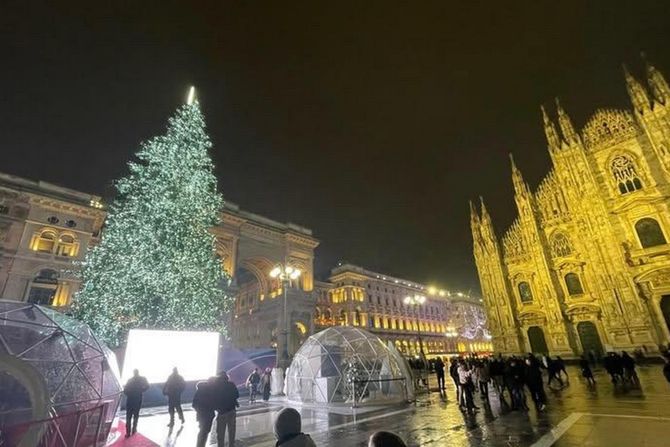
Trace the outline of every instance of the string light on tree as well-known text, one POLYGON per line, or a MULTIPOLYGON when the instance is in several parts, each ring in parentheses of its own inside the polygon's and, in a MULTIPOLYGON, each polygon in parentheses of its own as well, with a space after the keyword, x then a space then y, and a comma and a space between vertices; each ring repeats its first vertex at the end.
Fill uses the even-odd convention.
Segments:
POLYGON ((231 300, 220 287, 228 281, 214 250, 215 237, 208 230, 217 223, 222 204, 208 151, 211 145, 194 88, 190 88, 186 105, 181 106, 170 120, 166 132, 142 144, 135 161, 128 162, 129 175, 116 182, 117 196, 110 207, 100 244, 89 251, 81 270, 82 288, 73 301, 73 314, 86 322, 113 347, 122 344, 130 328, 181 329, 218 331, 225 334, 224 315, 231 300))

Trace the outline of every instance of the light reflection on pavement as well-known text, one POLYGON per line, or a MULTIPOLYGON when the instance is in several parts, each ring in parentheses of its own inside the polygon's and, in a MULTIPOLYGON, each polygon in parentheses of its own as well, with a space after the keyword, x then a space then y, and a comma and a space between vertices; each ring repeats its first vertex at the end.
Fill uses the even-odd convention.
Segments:
MULTIPOLYGON (((602 370, 596 372, 597 388, 590 391, 581 380, 577 368, 568 368, 571 380, 569 387, 559 390, 547 389, 548 403, 546 412, 538 413, 529 399, 529 412, 502 412, 497 396, 491 391, 489 407, 476 396, 476 404, 482 409, 474 415, 463 415, 456 404, 455 391, 451 382, 445 396, 435 392, 419 397, 415 404, 359 411, 354 415, 350 409, 334 412, 319 407, 299 408, 303 417, 303 431, 310 434, 319 447, 365 446, 368 436, 378 430, 394 431, 414 446, 461 446, 546 447, 553 445, 561 447, 631 445, 668 446, 666 428, 670 420, 670 386, 662 376, 661 365, 652 365, 639 368, 642 389, 614 389, 602 370)), ((273 416, 284 406, 294 406, 282 401, 271 401, 267 404, 243 405, 238 414, 236 447, 273 446, 275 442, 272 429, 273 416)), ((139 422, 139 432, 161 446, 193 446, 198 430, 195 414, 190 408, 185 411, 186 423, 181 429, 178 424, 171 433, 166 426, 169 418, 164 407, 145 411, 139 422)), ((216 445, 215 436, 210 438, 210 445, 216 445)))

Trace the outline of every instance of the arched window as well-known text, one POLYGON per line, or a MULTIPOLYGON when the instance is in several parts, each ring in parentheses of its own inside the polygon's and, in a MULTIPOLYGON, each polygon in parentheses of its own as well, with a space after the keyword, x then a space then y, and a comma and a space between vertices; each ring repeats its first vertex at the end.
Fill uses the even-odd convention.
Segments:
POLYGON ((49 269, 42 269, 31 282, 28 297, 28 302, 43 305, 51 305, 55 296, 58 286, 58 274, 55 270, 49 269))
POLYGON ((59 237, 57 248, 57 254, 61 256, 76 256, 77 252, 77 244, 74 236, 68 234, 64 234, 59 237))
POLYGON ((53 253, 56 242, 56 233, 50 230, 44 230, 39 235, 34 246, 35 251, 53 253))
POLYGON ((612 160, 610 168, 615 182, 617 185, 620 194, 626 194, 643 188, 643 186, 633 162, 627 155, 619 155, 612 160))
POLYGON ((321 311, 319 307, 315 307, 315 319, 321 319, 322 316, 321 311))
POLYGON ((532 302, 533 298, 531 288, 528 282, 520 282, 518 285, 518 289, 520 300, 523 302, 532 302))
POLYGON ((354 317, 354 322, 353 322, 355 326, 362 325, 363 327, 364 323, 361 319, 361 310, 360 308, 356 308, 355 310, 354 317))
POLYGON ((636 222, 635 229, 641 244, 642 248, 646 248, 666 244, 667 242, 659 224, 655 219, 649 218, 644 218, 636 222))
POLYGON ((550 244, 551 248, 552 256, 556 258, 568 256, 572 253, 572 250, 569 239, 562 233, 556 233, 553 237, 550 244))
POLYGON ((582 287, 581 282, 578 275, 574 273, 567 273, 564 278, 567 290, 569 295, 573 296, 574 295, 580 295, 584 293, 582 287))
POLYGON ((331 320, 332 318, 332 311, 328 308, 327 308, 324 313, 325 319, 327 320, 331 320))

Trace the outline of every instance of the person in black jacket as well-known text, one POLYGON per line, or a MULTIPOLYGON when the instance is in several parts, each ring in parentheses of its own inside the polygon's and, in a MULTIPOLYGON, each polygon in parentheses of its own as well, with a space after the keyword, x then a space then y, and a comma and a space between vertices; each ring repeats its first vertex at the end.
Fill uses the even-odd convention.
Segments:
POLYGON ((439 391, 445 390, 445 365, 441 358, 437 357, 434 365, 435 371, 437 377, 438 389, 439 391))
POLYGON ((239 405, 238 400, 239 396, 239 392, 235 384, 229 381, 228 373, 222 372, 217 380, 216 386, 217 416, 217 438, 218 446, 224 447, 226 428, 228 431, 229 447, 233 447, 236 433, 236 409, 239 405))
POLYGON ((139 372, 136 368, 133 372, 133 377, 129 379, 124 388, 124 393, 126 396, 126 439, 137 432, 137 428, 139 415, 142 404, 142 395, 149 387, 148 380, 144 377, 139 375, 139 372))
POLYGON ((193 398, 192 406, 196 413, 196 419, 199 424, 199 431, 197 439, 196 447, 205 447, 208 436, 211 430, 215 415, 215 411, 217 404, 217 377, 211 377, 205 382, 199 382, 196 386, 196 391, 193 398))
POLYGON ((168 427, 174 427, 174 422, 175 410, 178 414, 182 424, 185 422, 181 405, 181 396, 185 387, 185 382, 182 376, 178 374, 177 368, 175 366, 172 373, 168 378, 163 388, 163 395, 167 396, 168 400, 168 411, 170 416, 170 420, 168 427))
POLYGON ((542 374, 539 362, 536 357, 531 354, 525 360, 526 365, 525 372, 525 382, 530 392, 532 400, 533 400, 537 410, 541 411, 545 409, 546 400, 546 396, 543 385, 542 374))
POLYGON ((591 387, 596 384, 590 365, 589 361, 584 354, 580 360, 580 366, 582 375, 587 381, 588 386, 591 387))

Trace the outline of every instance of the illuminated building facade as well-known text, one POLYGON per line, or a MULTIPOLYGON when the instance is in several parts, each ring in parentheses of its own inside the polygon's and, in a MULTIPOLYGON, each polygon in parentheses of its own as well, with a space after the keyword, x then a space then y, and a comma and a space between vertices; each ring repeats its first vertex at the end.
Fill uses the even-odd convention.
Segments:
POLYGON ((483 203, 479 212, 471 204, 471 224, 474 243, 474 252, 495 350, 502 353, 541 352, 570 356, 610 350, 634 350, 657 351, 658 344, 670 342, 670 200, 670 88, 659 71, 647 64, 645 86, 625 71, 626 86, 633 106, 632 110, 601 109, 596 111, 579 133, 557 101, 557 127, 543 109, 544 126, 553 168, 533 193, 512 160, 512 174, 518 217, 500 240, 496 236, 488 213, 483 203))
POLYGON ((364 269, 350 264, 341 264, 332 271, 328 282, 316 282, 314 322, 316 330, 336 325, 361 327, 375 334, 385 341, 393 343, 404 355, 420 355, 419 336, 422 341, 424 352, 428 357, 436 355, 471 352, 489 352, 492 348, 486 327, 485 312, 479 299, 469 297, 462 293, 455 293, 364 269), (426 301, 415 306, 404 303, 407 296, 424 296, 426 301))
POLYGON ((88 247, 97 241, 105 215, 98 197, 39 181, 33 181, 0 173, 0 298, 56 306, 67 306, 80 283, 71 272, 77 268, 74 262, 83 260, 88 247))

